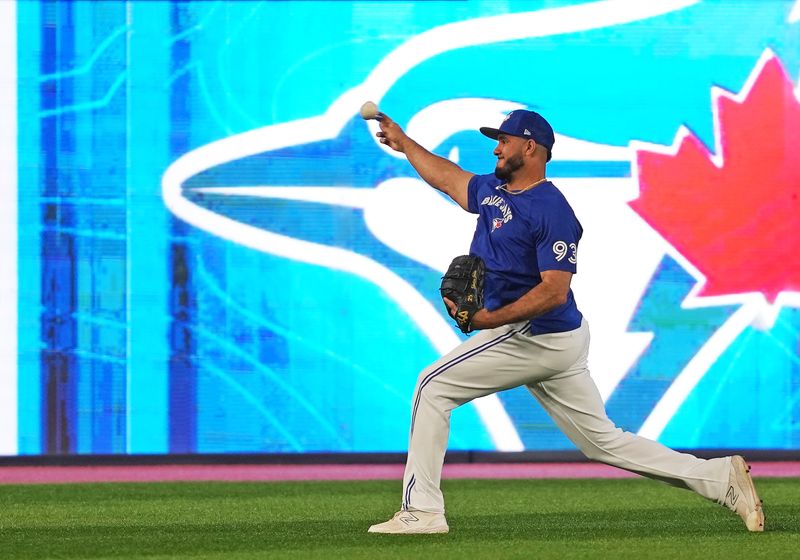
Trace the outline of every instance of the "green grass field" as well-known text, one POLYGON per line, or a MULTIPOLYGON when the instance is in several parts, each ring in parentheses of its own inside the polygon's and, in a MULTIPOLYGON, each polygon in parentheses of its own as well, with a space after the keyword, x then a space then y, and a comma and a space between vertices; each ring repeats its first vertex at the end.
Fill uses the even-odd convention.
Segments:
POLYGON ((614 480, 452 480, 442 483, 448 503, 449 534, 404 536, 367 534, 368 525, 387 519, 398 507, 400 488, 399 481, 273 483, 162 483, 0 486, 0 557, 7 559, 78 558, 138 558, 161 559, 190 558, 238 559, 275 558, 449 558, 461 560, 476 558, 597 558, 630 559, 655 558, 749 559, 758 558, 800 558, 800 479, 761 479, 756 481, 767 513, 767 533, 749 534, 737 516, 695 495, 646 480, 614 480))

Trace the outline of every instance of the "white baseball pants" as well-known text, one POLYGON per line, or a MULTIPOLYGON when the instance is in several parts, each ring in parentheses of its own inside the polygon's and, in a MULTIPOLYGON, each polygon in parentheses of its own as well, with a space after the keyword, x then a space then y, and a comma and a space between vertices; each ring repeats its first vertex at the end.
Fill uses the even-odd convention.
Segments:
POLYGON ((692 490, 709 499, 721 503, 728 482, 730 457, 705 460, 689 454, 677 452, 658 443, 619 429, 608 419, 602 399, 588 371, 589 329, 585 320, 579 329, 562 333, 530 335, 527 321, 479 332, 425 369, 420 374, 413 398, 409 450, 404 477, 402 508, 444 514, 444 501, 440 486, 442 467, 449 435, 451 410, 476 398, 524 384, 568 438, 590 459, 611 465, 676 486, 692 490))

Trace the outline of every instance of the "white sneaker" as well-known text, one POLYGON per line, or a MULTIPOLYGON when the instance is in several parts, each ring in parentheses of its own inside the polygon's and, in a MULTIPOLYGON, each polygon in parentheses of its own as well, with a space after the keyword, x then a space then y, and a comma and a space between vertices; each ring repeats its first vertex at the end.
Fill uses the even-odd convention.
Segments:
POLYGON ((754 532, 764 532, 764 522, 765 518, 761 501, 758 496, 752 479, 749 473, 750 469, 742 456, 736 455, 731 457, 731 464, 728 487, 723 504, 736 513, 743 519, 748 530, 754 532))
POLYGON ((367 532, 374 533, 401 534, 416 534, 449 533, 449 528, 445 516, 440 513, 432 513, 420 511, 410 511, 400 510, 391 519, 383 523, 372 525, 367 532))

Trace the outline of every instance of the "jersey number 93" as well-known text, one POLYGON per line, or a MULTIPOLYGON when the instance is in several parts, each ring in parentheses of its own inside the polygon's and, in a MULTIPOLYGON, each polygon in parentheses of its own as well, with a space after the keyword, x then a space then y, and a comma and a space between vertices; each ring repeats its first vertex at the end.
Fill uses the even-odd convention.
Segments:
POLYGON ((573 264, 577 264, 577 247, 576 243, 567 244, 566 242, 559 240, 554 243, 552 247, 556 260, 561 262, 569 253, 568 261, 573 264))

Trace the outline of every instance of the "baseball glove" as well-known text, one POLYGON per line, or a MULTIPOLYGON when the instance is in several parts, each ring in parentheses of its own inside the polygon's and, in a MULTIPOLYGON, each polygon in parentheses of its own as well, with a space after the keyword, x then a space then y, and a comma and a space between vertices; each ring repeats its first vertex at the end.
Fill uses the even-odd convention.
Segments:
POLYGON ((463 333, 468 333, 472 331, 471 321, 475 313, 483 307, 483 294, 485 270, 484 262, 479 256, 464 255, 454 258, 442 279, 440 290, 441 296, 450 299, 458 306, 454 316, 457 325, 463 333))

